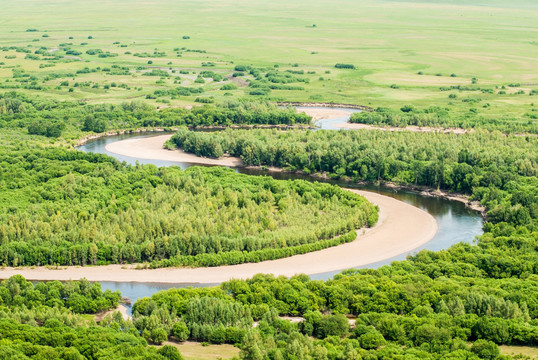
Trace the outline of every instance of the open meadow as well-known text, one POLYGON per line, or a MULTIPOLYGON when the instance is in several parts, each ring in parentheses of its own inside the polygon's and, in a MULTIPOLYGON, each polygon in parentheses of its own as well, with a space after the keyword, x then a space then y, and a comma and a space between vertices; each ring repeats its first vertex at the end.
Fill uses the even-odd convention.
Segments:
POLYGON ((538 4, 533 0, 499 1, 399 1, 343 0, 336 6, 331 2, 316 0, 305 3, 282 1, 175 1, 167 0, 145 1, 47 1, 26 0, 3 3, 0 30, 0 87, 47 97, 78 100, 95 103, 143 99, 160 106, 191 105, 196 98, 202 102, 219 102, 238 97, 260 98, 279 101, 329 102, 398 108, 408 103, 420 109, 433 105, 449 109, 455 115, 507 119, 525 123, 537 121, 534 104, 538 87, 538 45, 536 25, 538 4), (353 65, 355 69, 335 68, 336 64, 353 65))

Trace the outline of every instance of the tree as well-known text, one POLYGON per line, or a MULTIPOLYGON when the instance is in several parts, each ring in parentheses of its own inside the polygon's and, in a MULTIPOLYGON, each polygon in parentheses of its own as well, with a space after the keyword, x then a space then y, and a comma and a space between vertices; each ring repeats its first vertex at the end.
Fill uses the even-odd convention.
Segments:
POLYGON ((154 343, 158 345, 162 344, 162 342, 166 341, 168 338, 168 333, 164 328, 160 327, 156 328, 151 331, 151 338, 153 342, 154 343))
POLYGON ((244 360, 263 360, 264 356, 262 352, 263 346, 259 334, 255 331, 251 331, 246 334, 243 344, 242 343, 240 354, 240 358, 244 360))
POLYGON ((186 324, 182 321, 175 322, 172 328, 172 335, 177 338, 177 340, 181 342, 187 340, 189 337, 190 332, 186 324))
POLYGON ((165 345, 158 350, 158 354, 159 354, 167 359, 172 360, 183 360, 183 358, 179 351, 174 347, 169 345, 165 345))
POLYGON ((497 358, 500 353, 498 346, 494 343, 490 341, 484 340, 478 340, 471 346, 471 351, 477 355, 482 359, 488 359, 492 360, 497 358))
POLYGON ((379 347, 380 346, 385 344, 385 340, 382 334, 377 331, 372 329, 361 335, 358 339, 360 344, 362 348, 367 349, 375 349, 379 347))

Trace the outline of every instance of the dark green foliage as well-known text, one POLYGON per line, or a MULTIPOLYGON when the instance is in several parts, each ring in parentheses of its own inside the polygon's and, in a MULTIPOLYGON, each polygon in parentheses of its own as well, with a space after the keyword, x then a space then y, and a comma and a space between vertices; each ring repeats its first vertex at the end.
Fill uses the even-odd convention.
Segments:
POLYGON ((500 352, 498 347, 495 343, 488 341, 482 340, 478 340, 471 346, 471 351, 477 355, 482 359, 495 359, 499 356, 500 352))
POLYGON ((254 90, 251 90, 249 93, 249 95, 261 96, 264 96, 269 94, 271 90, 268 88, 258 88, 254 90))
POLYGON ((90 283, 85 280, 63 283, 57 281, 51 282, 33 284, 25 279, 21 275, 16 275, 7 280, 3 280, 0 284, 0 304, 5 307, 18 306, 16 307, 24 306, 29 309, 39 308, 43 306, 53 307, 58 306, 70 309, 72 312, 80 314, 85 313, 94 313, 116 307, 120 299, 120 293, 107 290, 103 293, 99 283, 90 283))
POLYGON ((348 320, 343 314, 331 315, 327 315, 323 316, 321 313, 316 311, 317 312, 311 312, 304 314, 305 320, 300 324, 303 331, 306 335, 311 335, 321 339, 331 336, 344 337, 349 331, 349 325, 348 320))
POLYGON ((190 333, 189 329, 185 323, 181 321, 175 322, 172 328, 171 333, 177 340, 181 342, 187 340, 189 337, 190 333))
POLYGON ((266 73, 265 77, 269 83, 278 83, 285 84, 297 82, 303 82, 308 83, 309 79, 307 78, 297 77, 288 72, 279 72, 278 70, 274 70, 266 73))
POLYGON ((183 360, 183 358, 179 352, 175 347, 168 345, 164 345, 164 346, 160 348, 157 352, 159 354, 165 358, 165 359, 172 360, 183 360))
MULTIPOLYGON (((0 127, 18 128, 27 126, 32 128, 31 133, 54 137, 59 133, 64 134, 79 131, 104 132, 110 129, 119 129, 145 127, 154 127, 187 126, 191 127, 216 125, 221 126, 251 124, 284 124, 289 125, 310 123, 311 117, 304 114, 298 114, 292 109, 280 109, 272 104, 260 102, 232 102, 219 106, 210 106, 196 107, 191 110, 180 108, 169 108, 158 111, 153 107, 141 102, 124 103, 120 105, 91 105, 83 106, 77 103, 67 102, 53 102, 36 98, 29 98, 21 94, 11 92, 0 94, 0 127)), ((154 91, 154 96, 188 96, 204 93, 203 88, 179 87, 171 90, 158 90, 154 91)), ((107 84, 105 88, 111 87, 107 84)))
MULTIPOLYGON (((0 359, 64 359, 68 360, 101 359, 127 359, 182 360, 181 354, 172 346, 165 346, 159 349, 149 347, 130 321, 124 321, 118 311, 113 317, 107 316, 98 326, 91 317, 77 315, 83 313, 92 313, 117 308, 121 293, 108 290, 102 293, 100 283, 92 284, 85 280, 63 283, 56 281, 33 284, 25 280, 22 276, 16 275, 0 283, 0 359)), ((168 334, 162 327, 156 327, 152 333, 157 342, 165 340, 168 334)))
POLYGON ((84 131, 100 133, 104 132, 108 129, 108 125, 107 121, 103 118, 97 118, 93 115, 89 115, 85 118, 82 129, 84 131))
POLYGON ((215 101, 214 97, 197 97, 195 100, 195 102, 208 104, 210 103, 214 103, 215 101))
MULTIPOLYGON (((372 112, 358 112, 352 114, 349 121, 352 123, 358 123, 374 125, 402 127, 409 126, 429 126, 447 128, 478 129, 499 130, 508 133, 538 133, 538 125, 530 123, 526 124, 510 118, 504 118, 492 119, 479 116, 472 112, 464 114, 456 114, 451 112, 449 108, 443 108, 435 106, 431 106, 423 109, 418 109, 409 105, 405 105, 400 110, 396 110, 380 107, 372 112)), ((474 98, 465 98, 461 101, 470 104, 478 103, 483 99, 474 98)), ((449 99, 457 99, 458 95, 454 94, 450 94, 449 99)), ((494 91, 492 89, 488 89, 482 92, 494 91)), ((502 90, 499 94, 506 94, 502 90)), ((445 90, 451 90, 450 87, 445 90)))
POLYGON ((236 65, 234 68, 234 70, 240 72, 244 72, 248 71, 250 67, 245 65, 236 65))
POLYGON ((355 69, 355 66, 353 64, 337 63, 336 65, 335 63, 335 68, 344 69, 355 69))
POLYGON ((150 76, 165 77, 169 77, 171 76, 169 72, 165 70, 155 69, 153 69, 149 72, 145 72, 141 75, 146 76, 150 76))
POLYGON ((392 133, 381 131, 346 131, 342 132, 328 131, 305 131, 285 132, 273 130, 228 130, 223 132, 203 133, 181 130, 172 139, 175 144, 199 155, 211 156, 213 150, 240 157, 245 164, 284 167, 291 170, 301 170, 308 173, 325 172, 335 175, 370 181, 381 180, 439 188, 469 194, 489 208, 488 217, 493 222, 508 222, 518 225, 532 224, 538 215, 536 150, 537 142, 535 137, 507 137, 497 133, 479 132, 461 136, 449 134, 392 133), (192 147, 193 143, 199 144, 197 150, 192 147))
POLYGON ((157 168, 153 166, 126 167, 105 156, 54 148, 14 147, 4 147, 0 159, 0 262, 10 266, 55 264, 74 265, 154 261, 153 266, 187 265, 194 266, 212 266, 283 257, 320 249, 353 240, 353 229, 374 224, 377 218, 376 209, 359 196, 326 184, 314 184, 303 181, 279 181, 266 177, 249 177, 224 168, 191 168, 183 172, 178 168, 157 168), (197 206, 202 201, 206 206, 197 206))
POLYGON ((252 325, 253 321, 249 307, 237 302, 220 290, 215 288, 207 289, 174 289, 161 292, 149 298, 145 298, 137 301, 133 309, 134 321, 135 326, 142 332, 149 332, 154 342, 154 332, 165 330, 164 334, 173 335, 177 340, 182 341, 189 339, 199 341, 205 341, 218 344, 225 343, 240 343, 246 332, 252 325))
POLYGON ((236 90, 238 88, 237 85, 230 83, 231 84, 226 84, 221 87, 220 90, 236 90))
POLYGON ((56 138, 61 136, 62 132, 66 127, 64 123, 60 122, 46 122, 41 120, 31 123, 28 127, 28 133, 31 135, 39 135, 56 138))

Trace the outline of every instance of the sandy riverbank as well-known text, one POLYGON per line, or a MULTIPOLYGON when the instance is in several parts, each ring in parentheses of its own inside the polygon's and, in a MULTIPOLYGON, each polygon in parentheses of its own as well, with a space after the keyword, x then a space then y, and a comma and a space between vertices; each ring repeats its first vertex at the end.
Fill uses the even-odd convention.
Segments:
POLYGON ((107 151, 117 154, 142 159, 151 159, 200 164, 226 166, 234 167, 238 166, 242 166, 242 162, 240 158, 230 157, 223 157, 219 159, 206 158, 197 156, 193 154, 185 152, 181 150, 168 150, 163 148, 163 144, 173 135, 159 135, 151 137, 136 138, 119 141, 105 145, 107 151))
POLYGON ((359 230, 356 241, 319 251, 277 260, 208 268, 171 268, 136 270, 134 265, 118 265, 78 267, 61 267, 57 270, 40 267, 28 268, 5 268, 0 271, 0 278, 6 278, 19 273, 29 280, 77 280, 83 278, 93 281, 178 283, 219 283, 233 278, 244 279, 249 278, 258 273, 270 273, 276 275, 292 276, 299 273, 312 274, 341 270, 382 261, 413 250, 430 241, 437 232, 437 223, 431 215, 418 208, 392 198, 375 193, 365 191, 351 190, 363 196, 381 209, 378 223, 371 229, 359 230))
MULTIPOLYGON (((207 268, 171 268, 136 270, 134 265, 117 265, 81 267, 77 266, 54 269, 40 267, 28 268, 5 268, 0 271, 0 278, 7 278, 15 274, 21 274, 29 280, 74 280, 85 278, 91 281, 144 282, 171 283, 218 283, 235 278, 246 279, 258 273, 271 273, 275 275, 291 276, 299 273, 312 274, 329 272, 371 264, 411 251, 430 241, 437 232, 437 224, 433 216, 418 208, 390 197, 371 192, 349 189, 354 192, 361 195, 380 208, 379 221, 372 229, 357 230, 357 238, 353 242, 311 253, 276 260, 236 265, 207 268)), ((107 145, 107 151, 138 158, 174 161, 227 166, 241 166, 241 160, 237 158, 214 159, 202 158, 177 150, 167 150, 162 148, 163 144, 171 135, 160 135, 152 137, 124 140, 107 145)))
POLYGON ((106 311, 100 312, 96 314, 95 313, 95 318, 96 322, 100 322, 101 321, 108 315, 113 315, 117 310, 121 314, 123 319, 126 320, 130 319, 132 317, 128 314, 128 310, 126 306, 122 304, 119 304, 117 308, 106 311))
POLYGON ((352 112, 345 110, 334 108, 301 108, 296 111, 300 113, 303 112, 307 115, 311 116, 313 121, 338 119, 340 118, 349 117, 352 113, 352 112))

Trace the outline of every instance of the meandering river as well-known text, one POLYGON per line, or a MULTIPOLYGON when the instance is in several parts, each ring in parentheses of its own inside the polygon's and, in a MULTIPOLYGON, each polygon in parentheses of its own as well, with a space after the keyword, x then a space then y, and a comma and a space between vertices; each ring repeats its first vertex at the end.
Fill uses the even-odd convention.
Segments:
MULTIPOLYGON (((483 220, 479 212, 469 209, 462 202, 427 196, 414 192, 373 185, 359 185, 344 181, 324 180, 325 181, 345 187, 371 191, 392 197, 415 206, 431 214, 437 220, 438 230, 433 239, 424 245, 410 252, 376 263, 367 265, 368 268, 376 268, 390 263, 395 260, 403 260, 409 255, 424 249, 435 251, 446 249, 455 244, 461 242, 471 243, 477 235, 482 234, 483 220)), ((108 152, 104 147, 108 144, 129 138, 155 136, 154 132, 148 134, 122 135, 99 138, 77 148, 82 151, 107 154, 129 164, 153 164, 157 166, 179 166, 184 169, 196 164, 168 161, 139 159, 108 152)), ((168 284, 117 282, 101 282, 103 289, 120 290, 124 296, 134 302, 138 298, 148 296, 161 290, 173 287, 178 287, 178 284, 168 284)), ((305 179, 311 181, 321 181, 304 175, 239 168, 235 168, 237 172, 254 175, 268 175, 278 179, 305 179)), ((319 120, 317 123, 320 128, 331 130, 336 129, 333 124, 346 122, 346 119, 319 120)), ((310 276, 315 279, 328 279, 340 271, 335 271, 310 276)))

